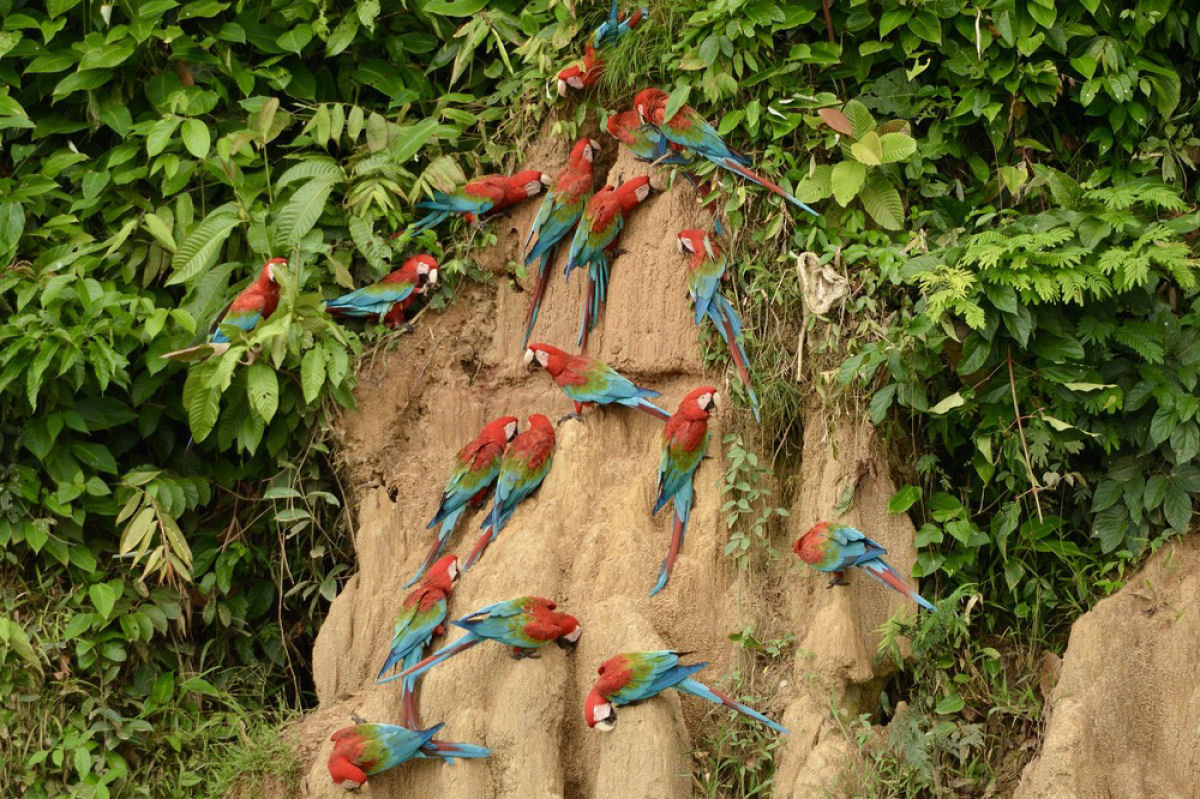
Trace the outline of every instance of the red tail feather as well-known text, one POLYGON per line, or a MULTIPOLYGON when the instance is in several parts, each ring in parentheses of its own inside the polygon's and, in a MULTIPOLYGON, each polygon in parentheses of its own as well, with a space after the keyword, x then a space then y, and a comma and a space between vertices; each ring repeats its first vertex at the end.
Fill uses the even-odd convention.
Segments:
POLYGON ((401 724, 409 729, 416 730, 421 728, 418 706, 415 686, 413 690, 407 690, 402 687, 402 703, 401 724))
POLYGON ((731 170, 760 185, 772 192, 785 199, 790 201, 790 196, 781 187, 760 175, 730 159, 727 159, 722 163, 731 170))
POLYGON ((486 550, 490 543, 492 535, 492 527, 489 525, 477 541, 474 547, 463 565, 464 572, 476 564, 486 550))
POLYGON ((888 566, 883 569, 875 572, 879 577, 891 587, 904 596, 915 601, 917 595, 915 590, 909 586, 894 572, 888 566))
POLYGON ((646 404, 639 404, 636 408, 664 422, 669 420, 670 415, 654 407, 652 407, 646 404))
POLYGON ((742 381, 747 387, 751 386, 751 381, 749 375, 747 366, 742 357, 737 342, 732 322, 728 317, 723 315, 722 319, 725 330, 731 357, 735 363, 742 381))

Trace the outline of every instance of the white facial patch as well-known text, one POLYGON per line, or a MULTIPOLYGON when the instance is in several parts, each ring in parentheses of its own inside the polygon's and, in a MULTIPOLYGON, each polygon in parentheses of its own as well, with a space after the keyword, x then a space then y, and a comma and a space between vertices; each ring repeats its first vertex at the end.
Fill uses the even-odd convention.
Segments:
POLYGON ((594 706, 592 711, 594 727, 603 732, 609 732, 613 730, 615 726, 615 714, 609 702, 594 706))
POLYGON ((535 357, 535 351, 527 348, 523 356, 523 365, 528 366, 532 364, 535 357))
POLYGON ((648 182, 639 187, 635 192, 638 202, 644 201, 649 194, 651 189, 648 182))
POLYGON ((456 562, 451 562, 447 570, 447 574, 449 578, 452 582, 458 578, 459 574, 459 570, 456 562))
POLYGON ((700 408, 705 409, 709 406, 713 399, 713 395, 710 393, 706 393, 701 395, 698 399, 698 404, 700 408))
POLYGON ((578 76, 573 76, 566 81, 572 88, 578 89, 582 89, 584 87, 582 78, 578 76))
POLYGON ((690 253, 694 252, 691 241, 686 237, 681 236, 677 238, 677 243, 680 253, 690 253))
POLYGON ((340 783, 340 787, 346 790, 356 790, 360 788, 361 784, 353 780, 349 779, 345 779, 340 783))
POLYGON ((438 279, 438 273, 439 271, 437 267, 431 267, 428 274, 428 282, 431 284, 436 284, 438 279))
POLYGON ((560 97, 565 97, 567 93, 568 83, 560 78, 557 82, 557 92, 560 97))
POLYGON ((580 639, 582 632, 582 627, 578 625, 574 630, 563 637, 568 641, 574 643, 580 639))
POLYGON ((531 196, 539 194, 543 187, 541 180, 536 181, 530 181, 525 186, 525 193, 529 196, 531 196))
POLYGON ((517 422, 509 422, 505 427, 506 439, 510 440, 516 435, 518 424, 517 426, 517 422))
POLYGON ((267 275, 270 282, 276 282, 276 279, 273 264, 267 264, 267 275))

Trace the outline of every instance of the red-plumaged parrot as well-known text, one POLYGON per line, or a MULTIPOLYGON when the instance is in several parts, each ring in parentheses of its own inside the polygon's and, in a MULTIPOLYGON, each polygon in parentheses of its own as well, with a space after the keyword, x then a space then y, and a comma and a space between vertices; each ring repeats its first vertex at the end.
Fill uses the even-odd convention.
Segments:
POLYGON ((582 629, 575 617, 557 610, 554 602, 540 597, 524 596, 487 606, 452 623, 468 631, 463 637, 402 672, 400 678, 405 679, 418 676, 434 666, 487 640, 491 640, 509 647, 514 658, 519 659, 536 655, 541 648, 552 642, 563 648, 573 648, 581 636, 582 629))
POLYGON ((702 386, 690 392, 681 402, 677 410, 667 421, 662 434, 663 443, 658 472, 657 499, 652 513, 656 514, 669 500, 674 502, 674 519, 672 536, 668 552, 661 565, 657 581, 649 595, 654 596, 666 585, 683 542, 693 499, 693 475, 707 451, 709 440, 708 422, 711 411, 717 404, 717 389, 711 386, 702 386))
POLYGON ((228 350, 231 343, 224 326, 228 325, 250 333, 263 320, 271 316, 277 307, 280 295, 277 272, 289 264, 286 258, 271 258, 265 263, 256 279, 238 294, 232 302, 218 316, 212 326, 209 342, 166 353, 161 357, 169 359, 195 360, 200 352, 220 354, 228 350))
POLYGON ((586 348, 587 334, 594 328, 601 304, 606 299, 610 268, 610 258, 617 236, 624 227, 626 215, 645 199, 651 191, 648 176, 638 176, 613 188, 607 186, 593 196, 584 210, 571 243, 565 273, 568 277, 573 268, 587 266, 588 274, 583 313, 578 342, 586 348))
POLYGON ((596 83, 603 75, 605 71, 605 63, 597 53, 593 45, 589 43, 586 47, 584 55, 580 62, 563 69, 557 74, 557 90, 559 95, 565 97, 570 89, 582 90, 596 83))
POLYGON ((418 208, 431 212, 396 235, 394 238, 406 239, 424 230, 435 226, 454 214, 461 214, 469 224, 477 224, 480 217, 496 212, 540 193, 542 188, 551 184, 550 177, 536 170, 526 170, 511 176, 487 176, 473 180, 451 194, 435 191, 432 197, 417 204, 418 208))
POLYGON ((593 185, 593 162, 599 147, 598 142, 585 138, 574 144, 566 167, 548 190, 538 214, 531 226, 525 242, 525 264, 528 269, 540 258, 537 281, 527 319, 525 336, 522 341, 522 348, 527 343, 537 319, 549 271, 560 245, 571 233, 583 212, 593 185))
POLYGON ((774 183, 748 168, 750 161, 744 156, 731 150, 722 139, 715 128, 705 120, 690 106, 684 104, 670 120, 664 119, 669 96, 659 89, 649 88, 641 91, 635 98, 635 108, 642 123, 655 125, 664 137, 696 154, 765 188, 815 216, 819 214, 774 183))
POLYGON ((759 403, 753 387, 742 342, 742 325, 737 313, 728 299, 719 292, 722 280, 726 277, 727 261, 706 232, 698 229, 687 229, 678 234, 678 243, 681 253, 690 254, 687 265, 687 291, 693 302, 696 324, 700 325, 706 316, 710 319, 725 342, 749 397, 755 419, 759 421, 759 403))
MULTIPOLYGON (((432 566, 420 585, 404 599, 396 623, 388 656, 377 677, 377 683, 390 682, 393 678, 384 676, 400 662, 406 668, 413 666, 422 658, 424 647, 428 645, 434 636, 444 634, 449 600, 454 581, 459 577, 458 558, 453 554, 442 557, 432 566)), ((412 729, 420 726, 415 689, 415 680, 405 680, 401 689, 402 723, 412 729)))
MULTIPOLYGON (((637 160, 655 165, 676 166, 692 166, 695 162, 694 158, 677 145, 670 142, 660 134, 656 127, 643 124, 634 110, 628 110, 610 116, 606 122, 606 129, 609 134, 630 149, 637 160)), ((702 183, 692 173, 682 172, 684 176, 704 199, 713 189, 708 183, 702 183)))
POLYGON ((519 504, 535 492, 551 469, 556 439, 554 428, 549 419, 540 413, 529 416, 529 427, 510 443, 503 457, 493 496, 493 505, 489 516, 481 525, 484 531, 464 564, 464 571, 469 569, 480 559, 487 548, 507 523, 519 504))
POLYGON ((516 434, 519 421, 516 417, 504 416, 493 420, 486 425, 477 438, 466 445, 456 455, 454 469, 444 488, 438 510, 428 525, 429 528, 442 524, 435 540, 418 571, 403 587, 407 588, 417 581, 439 556, 468 503, 482 504, 496 479, 505 447, 516 434))
POLYGON ((598 669, 599 678, 585 700, 585 719, 588 726, 605 732, 613 730, 617 721, 616 707, 648 700, 669 687, 724 706, 763 723, 780 733, 787 734, 787 730, 764 715, 726 696, 691 678, 692 674, 705 667, 707 663, 679 665, 680 657, 691 653, 668 650, 658 651, 632 652, 617 655, 604 662, 598 669))
POLYGON ((438 263, 431 255, 424 254, 410 257, 404 264, 377 283, 361 288, 327 302, 326 309, 334 315, 358 318, 377 317, 377 321, 384 323, 393 328, 402 325, 405 320, 404 313, 418 295, 422 294, 428 285, 436 285, 438 273, 438 263))
POLYGON ((331 735, 334 747, 327 764, 333 782, 343 788, 350 790, 359 788, 372 776, 414 758, 442 758, 451 764, 455 758, 483 758, 492 754, 489 749, 475 745, 437 740, 433 737, 444 725, 440 724, 425 730, 415 730, 391 724, 363 723, 341 729, 331 735))
POLYGON ((844 570, 858 566, 871 577, 915 602, 926 610, 937 611, 936 607, 922 597, 888 564, 881 558, 888 551, 857 529, 837 523, 821 522, 815 525, 795 542, 793 549, 802 560, 819 571, 832 572, 833 576, 826 588, 831 588, 836 585, 846 585, 844 570))
POLYGON ((659 392, 636 385, 603 362, 584 356, 571 355, 556 347, 542 343, 533 343, 524 352, 524 364, 531 368, 535 363, 546 370, 564 393, 573 401, 576 414, 582 414, 584 406, 593 404, 606 405, 615 403, 640 410, 664 421, 670 417, 665 410, 650 402, 647 398, 659 396, 659 392))

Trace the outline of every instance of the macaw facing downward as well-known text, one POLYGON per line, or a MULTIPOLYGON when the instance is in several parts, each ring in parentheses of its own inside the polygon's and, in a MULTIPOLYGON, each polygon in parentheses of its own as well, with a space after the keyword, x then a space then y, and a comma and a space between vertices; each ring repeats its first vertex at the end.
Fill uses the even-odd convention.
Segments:
MULTIPOLYGON (((389 654, 377 677, 379 683, 391 681, 383 676, 401 661, 405 668, 415 665, 422 657, 424 647, 428 645, 434 636, 443 634, 448 610, 448 601, 453 585, 459 574, 458 558, 452 554, 441 558, 432 566, 419 587, 410 593, 403 601, 391 641, 389 654)), ((401 687, 402 722, 406 727, 415 728, 420 726, 415 690, 415 680, 405 680, 401 687)))
POLYGON ((534 414, 529 417, 529 427, 512 441, 503 456, 493 498, 493 506, 488 517, 481 525, 484 531, 464 564, 464 571, 470 569, 482 556, 487 547, 494 541, 520 503, 538 489, 551 468, 556 437, 553 426, 547 417, 541 414, 534 414))
POLYGON ((424 230, 439 224, 453 214, 462 214, 469 224, 477 224, 479 217, 492 213, 536 195, 551 182, 549 176, 535 170, 526 170, 511 176, 486 176, 469 182, 451 194, 435 191, 431 198, 418 202, 417 207, 431 212, 395 236, 404 240, 424 230))
POLYGON ((613 0, 608 18, 595 31, 592 38, 592 44, 597 48, 616 43, 640 24, 643 19, 649 15, 649 9, 645 7, 636 10, 625 19, 625 13, 618 11, 618 0, 613 0))
POLYGON ((651 597, 665 587, 684 539, 693 498, 693 475, 707 451, 709 440, 708 422, 711 410, 717 406, 717 389, 711 386, 702 386, 689 393, 681 402, 677 410, 667 421, 662 436, 663 444, 658 473, 657 498, 653 511, 654 515, 670 500, 674 499, 674 520, 672 536, 668 552, 662 563, 656 584, 650 593, 651 597))
POLYGON ((836 585, 846 585, 844 571, 852 567, 859 567, 873 578, 930 611, 937 611, 936 607, 918 594, 912 587, 908 586, 896 571, 881 558, 888 551, 857 529, 845 525, 822 522, 815 525, 795 542, 793 549, 802 560, 819 571, 832 572, 834 576, 826 587, 831 588, 836 585))
POLYGON ((247 332, 251 331, 263 320, 271 316, 277 307, 280 294, 278 279, 280 269, 289 265, 286 258, 271 258, 265 263, 256 279, 239 293, 231 303, 217 317, 213 324, 208 343, 185 348, 165 354, 161 357, 169 359, 194 360, 199 352, 221 354, 228 350, 231 342, 223 326, 228 325, 247 332))
POLYGON ((594 328, 601 304, 606 299, 610 268, 609 259, 617 237, 623 228, 626 216, 650 194, 649 176, 638 176, 614 188, 607 186, 595 194, 584 209, 571 244, 565 273, 568 277, 572 269, 585 266, 589 268, 583 313, 578 342, 586 348, 587 334, 594 328))
POLYGON ((438 262, 430 255, 424 254, 411 257, 404 264, 377 283, 361 288, 327 302, 326 309, 334 315, 361 318, 373 316, 390 327, 398 327, 405 321, 404 312, 416 296, 424 292, 427 285, 436 285, 438 273, 438 262))
POLYGON ((818 217, 818 213, 774 183, 749 169, 749 160, 729 148, 712 125, 705 120, 690 106, 684 104, 670 120, 664 119, 669 96, 659 89, 649 88, 641 91, 635 98, 635 109, 642 123, 656 126, 664 137, 696 154, 765 188, 813 215, 818 217))
POLYGON ((410 587, 439 556, 468 503, 482 504, 498 475, 501 459, 506 445, 516 434, 519 420, 515 417, 505 416, 493 420, 485 426, 478 437, 466 445, 457 453, 454 469, 444 488, 438 510, 428 525, 430 529, 441 522, 441 527, 434 542, 417 572, 403 587, 410 587))
POLYGON ((589 43, 585 49, 585 53, 580 63, 572 65, 560 71, 557 77, 557 91, 559 95, 565 97, 569 89, 582 90, 596 83, 603 75, 606 69, 604 62, 597 54, 593 45, 589 43))
POLYGON ((524 355, 524 364, 531 368, 535 363, 546 370, 564 393, 574 402, 576 414, 582 414, 584 406, 594 404, 605 405, 615 403, 640 410, 664 421, 670 417, 665 410, 650 402, 647 398, 659 396, 659 392, 636 385, 604 363, 584 356, 570 355, 556 347, 541 343, 533 343, 527 348, 524 355))
POLYGON ((695 321, 698 326, 708 316, 725 342, 750 399, 755 420, 759 421, 759 404, 750 378, 745 351, 741 342, 742 328, 740 320, 730 301, 719 292, 722 279, 726 277, 726 260, 706 232, 696 229, 687 229, 679 233, 678 242, 681 253, 692 255, 687 264, 687 291, 694 304, 695 321))
POLYGON ((445 725, 439 724, 427 730, 416 730, 389 724, 362 723, 333 732, 330 739, 334 744, 327 766, 334 783, 348 790, 358 789, 372 776, 414 758, 442 758, 452 764, 454 758, 484 758, 491 754, 489 749, 474 745, 436 740, 433 736, 445 725))
POLYGON ((572 148, 567 166, 559 175, 547 193, 526 238, 525 247, 525 264, 527 269, 540 258, 537 281, 528 317, 522 347, 526 344, 536 321, 550 268, 560 245, 573 230, 583 211, 593 184, 593 162, 600 145, 593 140, 585 138, 577 141, 572 148))
POLYGON ((705 667, 707 663, 679 665, 680 657, 690 653, 668 650, 632 652, 617 655, 604 662, 598 669, 599 678, 585 700, 585 719, 588 726, 606 732, 613 730, 617 719, 616 708, 649 699, 669 687, 729 708, 761 722, 780 733, 787 734, 787 730, 764 715, 726 696, 691 678, 692 674, 705 667))
POLYGON ((448 645, 401 673, 401 679, 418 676, 434 666, 487 640, 491 640, 510 647, 512 656, 517 659, 536 656, 539 649, 553 641, 562 648, 572 648, 578 641, 583 630, 574 616, 557 611, 555 602, 540 597, 525 596, 493 604, 452 622, 468 632, 453 644, 448 645))

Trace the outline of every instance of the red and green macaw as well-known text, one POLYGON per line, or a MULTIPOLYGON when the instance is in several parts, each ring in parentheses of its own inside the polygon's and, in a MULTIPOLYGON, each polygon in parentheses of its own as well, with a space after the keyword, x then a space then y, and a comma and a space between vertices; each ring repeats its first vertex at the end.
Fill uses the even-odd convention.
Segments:
POLYGON ((585 719, 589 727, 606 732, 613 730, 617 721, 616 707, 628 705, 652 698, 667 688, 672 688, 729 708, 761 722, 780 733, 787 734, 787 730, 764 715, 726 696, 691 678, 692 674, 705 667, 707 663, 679 665, 680 657, 690 653, 668 650, 632 652, 617 655, 604 662, 598 669, 599 677, 585 700, 585 719))
POLYGON ((693 476, 705 454, 709 443, 708 421, 712 410, 717 406, 717 389, 711 386, 702 386, 690 392, 681 402, 677 410, 667 421, 662 434, 663 443, 658 472, 657 499, 652 513, 656 515, 668 501, 674 501, 674 520, 672 537, 668 552, 662 563, 656 584, 650 593, 651 597, 665 587, 684 539, 693 499, 693 476))
MULTIPOLYGON (((642 124, 635 110, 629 110, 611 115, 606 122, 606 129, 611 136, 628 147, 637 160, 655 165, 678 166, 691 166, 696 162, 691 155, 661 135, 656 127, 642 124)), ((712 186, 707 183, 701 183, 697 177, 688 172, 682 172, 684 176, 704 199, 712 192, 712 186)))
POLYGON ((572 149, 567 166, 559 175, 547 193, 526 238, 525 247, 525 264, 528 269, 539 258, 538 277, 527 319, 525 335, 522 342, 522 348, 527 343, 537 318, 549 271, 560 245, 574 229, 583 212, 593 185, 593 162, 600 145, 593 140, 585 138, 576 142, 572 149))
MULTIPOLYGON (((420 585, 404 599, 395 627, 388 656, 377 677, 377 683, 388 682, 396 678, 384 676, 400 662, 406 668, 414 665, 421 660, 424 647, 428 645, 434 636, 444 634, 448 607, 448 600, 459 571, 457 556, 450 554, 442 557, 432 566, 420 585)), ((420 726, 415 689, 415 680, 406 680, 401 684, 402 724, 414 728, 420 726)))
POLYGON ((712 125, 705 120, 691 107, 684 104, 670 120, 664 119, 669 96, 659 89, 649 88, 641 91, 635 98, 635 108, 642 123, 655 126, 666 139, 687 149, 696 154, 765 188, 813 215, 818 217, 818 213, 774 183, 749 169, 750 160, 729 148, 712 125))
POLYGON ((614 187, 606 186, 595 194, 584 209, 571 244, 565 273, 568 277, 573 268, 587 266, 588 275, 583 314, 578 341, 582 347, 586 347, 587 334, 594 328, 601 304, 606 298, 610 267, 610 258, 618 235, 623 228, 626 215, 649 195, 651 189, 648 176, 639 176, 614 187))
POLYGON ((461 449, 457 454, 453 471, 444 488, 438 510, 427 527, 441 526, 436 539, 417 572, 403 587, 407 588, 417 581, 438 557, 469 503, 478 505, 484 502, 499 472, 502 455, 507 444, 516 434, 519 421, 516 417, 506 416, 492 420, 484 427, 479 436, 461 449))
POLYGON ((487 640, 491 640, 509 647, 514 658, 519 659, 536 655, 540 648, 552 642, 563 648, 573 647, 579 640, 582 629, 575 617, 556 610, 556 603, 540 597, 524 596, 490 605, 452 623, 468 631, 463 637, 402 672, 399 678, 406 679, 418 676, 434 666, 487 640))
POLYGON ((725 258, 706 232, 698 229, 688 229, 679 232, 678 241, 681 253, 692 255, 687 262, 687 291, 693 302, 696 324, 700 325, 706 316, 710 319, 725 342, 749 396, 755 420, 759 421, 759 403, 753 387, 748 368, 746 355, 741 341, 742 329, 741 321, 729 300, 719 292, 722 280, 727 279, 725 258))
POLYGON ((557 90, 559 95, 565 97, 570 89, 582 90, 596 83, 603 75, 606 68, 604 62, 597 53, 593 45, 589 43, 586 46, 584 55, 580 63, 572 65, 560 71, 557 77, 557 90))
POLYGON ((826 588, 831 588, 836 585, 847 585, 844 572, 851 567, 859 567, 871 577, 915 602, 926 610, 937 611, 936 607, 922 597, 888 564, 881 558, 888 551, 857 529, 837 523, 821 522, 815 525, 795 542, 793 549, 802 560, 819 571, 832 572, 833 576, 826 588))
POLYGON ((259 323, 272 315, 277 307, 280 295, 278 279, 279 270, 288 266, 287 258, 270 258, 263 266, 257 278, 239 293, 230 304, 214 320, 208 342, 164 354, 163 358, 171 359, 194 360, 201 351, 219 354, 228 350, 231 342, 224 326, 231 326, 247 332, 252 331, 259 323))
POLYGON ((438 273, 438 263, 431 255, 421 254, 410 258, 400 267, 378 282, 326 302, 326 309, 334 315, 358 318, 374 317, 391 327, 398 327, 405 322, 405 312, 417 296, 423 293, 428 285, 436 285, 438 273))
POLYGON ((442 758, 451 764, 455 758, 483 758, 492 754, 489 749, 475 745, 437 740, 433 737, 444 725, 440 724, 425 730, 415 730, 391 724, 361 723, 334 732, 330 739, 335 745, 326 766, 334 783, 348 790, 358 789, 372 776, 414 758, 442 758))
POLYGON ((533 343, 527 348, 524 355, 524 364, 531 368, 535 363, 546 370, 564 393, 573 401, 577 415, 582 414, 584 406, 593 404, 604 405, 615 403, 640 410, 664 421, 670 417, 665 410, 650 402, 647 398, 659 396, 659 392, 636 385, 604 363, 588 357, 571 355, 556 347, 542 343, 533 343))
POLYGON ((639 8, 626 17, 626 13, 618 11, 617 0, 613 0, 608 19, 597 28, 593 35, 592 44, 597 48, 607 46, 618 42, 640 24, 649 15, 649 9, 645 7, 639 8))
POLYGON ((535 492, 551 469, 556 440, 554 427, 545 415, 535 413, 529 417, 529 427, 510 443, 503 457, 495 488, 491 512, 481 525, 484 531, 464 564, 464 571, 470 569, 482 556, 487 547, 495 540, 519 504, 535 492))
POLYGON ((539 194, 544 186, 550 186, 550 177, 536 170, 526 170, 511 176, 486 176, 469 182, 451 194, 435 191, 431 198, 418 202, 417 207, 431 212, 395 236, 404 240, 426 229, 436 226, 453 214, 461 214, 469 224, 478 224, 479 218, 539 194))

